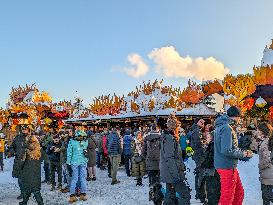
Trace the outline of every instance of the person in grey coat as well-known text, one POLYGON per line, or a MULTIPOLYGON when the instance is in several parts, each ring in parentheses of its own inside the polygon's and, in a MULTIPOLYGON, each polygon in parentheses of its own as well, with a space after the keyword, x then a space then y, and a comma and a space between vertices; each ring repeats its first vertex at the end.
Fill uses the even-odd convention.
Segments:
POLYGON ((161 190, 156 188, 157 186, 161 187, 160 180, 160 150, 161 134, 159 128, 156 124, 152 124, 151 127, 151 132, 145 137, 144 141, 142 157, 147 160, 146 161, 146 170, 148 173, 150 190, 149 195, 149 201, 153 201, 155 205, 156 204, 162 204, 163 196, 161 190))
POLYGON ((200 200, 203 204, 205 202, 205 198, 206 198, 204 189, 200 185, 200 174, 202 171, 201 164, 204 162, 205 158, 205 150, 202 142, 203 134, 202 129, 204 129, 205 121, 202 119, 197 119, 195 124, 191 127, 190 136, 191 147, 193 148, 194 152, 192 159, 195 161, 196 167, 194 171, 195 177, 195 186, 196 194, 195 198, 200 200))
POLYGON ((164 205, 172 205, 176 204, 181 205, 189 205, 191 196, 190 195, 190 189, 186 182, 185 174, 184 172, 185 168, 183 163, 182 154, 179 143, 178 129, 180 129, 180 122, 173 116, 170 117, 167 122, 167 128, 162 136, 161 144, 160 159, 160 172, 161 182, 166 183, 166 190, 167 194, 165 196, 164 201, 164 205), (177 193, 178 197, 175 197, 177 193))
POLYGON ((142 155, 145 160, 146 158, 146 170, 148 173, 149 178, 149 182, 150 186, 160 181, 159 178, 160 174, 159 170, 160 154, 160 148, 161 134, 159 130, 159 127, 155 124, 154 123, 151 127, 151 132, 146 136, 144 140, 143 151, 142 155))

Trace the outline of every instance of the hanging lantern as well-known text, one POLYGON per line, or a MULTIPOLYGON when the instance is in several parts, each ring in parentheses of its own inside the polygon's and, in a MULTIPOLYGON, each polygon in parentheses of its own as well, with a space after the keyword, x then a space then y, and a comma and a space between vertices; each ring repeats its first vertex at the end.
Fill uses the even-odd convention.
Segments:
POLYGON ((266 106, 267 102, 260 96, 256 101, 255 105, 260 108, 262 108, 266 106))

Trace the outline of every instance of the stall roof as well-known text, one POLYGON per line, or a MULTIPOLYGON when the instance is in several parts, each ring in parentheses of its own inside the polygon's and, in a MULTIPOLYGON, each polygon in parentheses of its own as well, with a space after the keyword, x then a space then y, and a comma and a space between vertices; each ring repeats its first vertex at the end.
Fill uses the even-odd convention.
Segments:
POLYGON ((130 118, 148 118, 162 116, 162 117, 170 115, 172 112, 176 112, 176 116, 214 116, 218 113, 215 110, 202 103, 189 108, 185 108, 180 111, 175 111, 175 109, 168 109, 160 110, 156 112, 143 112, 139 114, 133 113, 128 113, 116 115, 115 116, 111 115, 98 116, 92 115, 86 118, 78 118, 80 119, 74 118, 66 120, 67 123, 85 122, 88 121, 97 121, 114 120, 118 120, 130 118))

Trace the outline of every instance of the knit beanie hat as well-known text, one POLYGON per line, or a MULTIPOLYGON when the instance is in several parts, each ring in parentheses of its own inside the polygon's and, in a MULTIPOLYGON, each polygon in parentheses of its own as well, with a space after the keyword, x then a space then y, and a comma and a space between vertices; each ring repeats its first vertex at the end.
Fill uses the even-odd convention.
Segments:
POLYGON ((176 115, 170 115, 167 121, 167 128, 174 131, 175 129, 181 125, 181 124, 177 119, 175 116, 176 115))
POLYGON ((227 115, 230 117, 240 117, 241 115, 241 110, 235 106, 231 106, 227 111, 227 115))

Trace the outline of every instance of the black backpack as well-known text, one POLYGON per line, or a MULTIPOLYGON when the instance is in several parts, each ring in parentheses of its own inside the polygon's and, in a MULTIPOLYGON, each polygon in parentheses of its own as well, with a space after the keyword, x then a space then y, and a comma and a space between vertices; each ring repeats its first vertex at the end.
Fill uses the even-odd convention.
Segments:
POLYGON ((158 138, 154 138, 151 140, 147 140, 147 158, 151 160, 159 160, 160 158, 160 135, 158 138))

